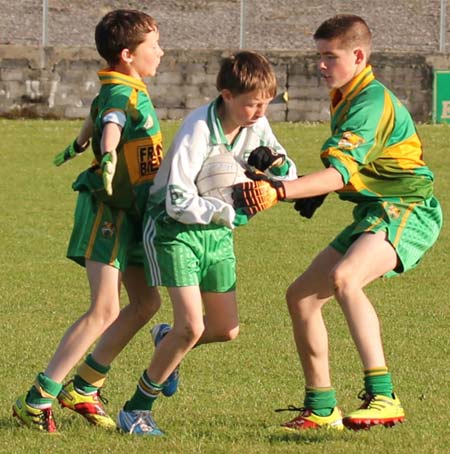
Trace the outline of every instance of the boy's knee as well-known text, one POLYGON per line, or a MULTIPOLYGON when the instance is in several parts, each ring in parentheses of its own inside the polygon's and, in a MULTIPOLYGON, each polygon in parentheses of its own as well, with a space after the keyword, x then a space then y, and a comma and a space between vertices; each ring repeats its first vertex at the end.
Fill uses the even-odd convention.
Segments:
POLYGON ((224 342, 231 341, 237 338, 239 334, 239 326, 237 326, 222 332, 217 335, 216 338, 218 342, 224 342))
POLYGON ((285 296, 287 305, 289 312, 291 315, 300 313, 301 308, 302 304, 301 306, 302 299, 294 285, 290 285, 287 290, 285 296))
POLYGON ((161 304, 161 300, 158 298, 147 298, 138 304, 132 305, 136 314, 138 318, 146 322, 150 320, 153 316, 160 308, 161 304))
POLYGON ((180 339, 183 344, 190 345, 194 345, 199 340, 203 333, 204 329, 204 325, 200 323, 198 324, 187 324, 182 327, 178 328, 179 327, 174 327, 173 331, 176 336, 180 339))
POLYGON ((90 322, 100 327, 102 331, 106 330, 109 326, 113 324, 116 319, 118 318, 120 311, 118 307, 109 307, 101 311, 98 310, 90 311, 86 314, 87 317, 90 322))
POLYGON ((338 265, 331 271, 329 277, 330 283, 336 296, 344 292, 349 288, 354 287, 354 282, 352 270, 348 267, 344 265, 338 265))
POLYGON ((228 331, 228 336, 227 340, 230 341, 235 340, 238 336, 240 331, 239 326, 237 326, 228 331))

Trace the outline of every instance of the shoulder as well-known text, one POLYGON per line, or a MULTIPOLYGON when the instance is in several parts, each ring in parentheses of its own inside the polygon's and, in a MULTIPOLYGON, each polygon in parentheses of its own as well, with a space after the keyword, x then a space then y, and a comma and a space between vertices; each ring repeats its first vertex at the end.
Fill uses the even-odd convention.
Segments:
POLYGON ((360 122, 364 117, 366 121, 380 117, 386 109, 389 109, 392 104, 389 92, 385 86, 376 80, 374 80, 360 91, 359 93, 350 100, 347 116, 349 118, 357 118, 360 122))
POLYGON ((193 123, 205 121, 207 120, 208 110, 209 105, 204 105, 202 106, 197 108, 190 112, 186 117, 183 123, 193 123))
POLYGON ((187 134, 191 135, 195 133, 204 135, 209 134, 208 121, 207 123, 208 113, 208 106, 206 105, 198 108, 189 113, 184 120, 178 132, 182 134, 187 134))
POLYGON ((128 106, 132 90, 132 88, 125 85, 117 84, 111 84, 109 85, 105 85, 101 88, 98 99, 98 106, 108 109, 115 108, 122 110, 126 110, 127 106, 128 106))

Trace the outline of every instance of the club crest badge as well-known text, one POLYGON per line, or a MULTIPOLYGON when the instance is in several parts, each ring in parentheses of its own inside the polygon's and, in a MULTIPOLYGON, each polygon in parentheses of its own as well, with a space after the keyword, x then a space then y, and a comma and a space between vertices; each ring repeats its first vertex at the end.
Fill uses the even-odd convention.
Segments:
POLYGON ((401 211, 399 208, 394 205, 389 205, 387 209, 388 215, 393 219, 397 219, 400 217, 401 211))
POLYGON ((113 223, 109 222, 104 222, 101 228, 101 231, 102 235, 106 238, 110 238, 114 235, 115 231, 115 226, 113 223))
POLYGON ((149 115, 146 120, 144 124, 144 128, 146 129, 150 129, 154 126, 154 122, 152 117, 149 115))
POLYGON ((357 135, 350 131, 345 131, 342 135, 342 136, 338 143, 338 147, 345 150, 353 150, 357 148, 364 143, 365 143, 365 140, 361 137, 357 135))

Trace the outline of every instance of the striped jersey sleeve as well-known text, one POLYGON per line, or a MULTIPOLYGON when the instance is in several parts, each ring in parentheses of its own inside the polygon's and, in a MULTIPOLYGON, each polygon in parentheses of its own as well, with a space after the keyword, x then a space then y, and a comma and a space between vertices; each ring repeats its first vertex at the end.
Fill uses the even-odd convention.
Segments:
POLYGON ((433 174, 424 162, 421 142, 412 119, 407 109, 390 91, 374 78, 371 68, 369 65, 352 83, 346 90, 341 99, 336 102, 336 92, 332 93, 331 120, 332 135, 322 147, 321 158, 325 165, 335 167, 342 176, 345 186, 338 192, 342 199, 357 202, 373 198, 409 201, 419 201, 429 198, 433 191, 433 174))

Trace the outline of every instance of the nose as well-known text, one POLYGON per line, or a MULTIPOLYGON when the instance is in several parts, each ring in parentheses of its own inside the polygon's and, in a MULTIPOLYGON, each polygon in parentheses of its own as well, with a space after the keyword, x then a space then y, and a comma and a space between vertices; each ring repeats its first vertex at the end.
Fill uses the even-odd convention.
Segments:
POLYGON ((255 116, 256 118, 260 118, 264 116, 267 108, 268 106, 268 104, 263 104, 257 107, 259 108, 256 111, 255 116))

